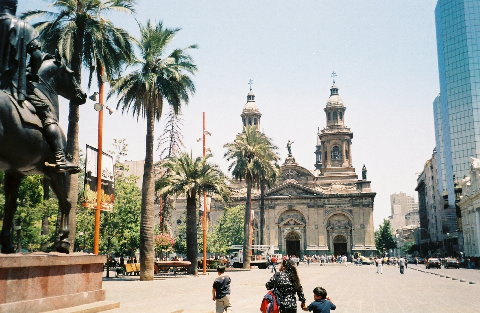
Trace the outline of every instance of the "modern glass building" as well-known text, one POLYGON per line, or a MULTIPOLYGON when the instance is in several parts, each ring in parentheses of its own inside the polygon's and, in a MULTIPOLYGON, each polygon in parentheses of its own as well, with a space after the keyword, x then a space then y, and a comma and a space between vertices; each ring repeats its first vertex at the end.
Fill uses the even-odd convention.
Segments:
POLYGON ((453 176, 460 179, 467 174, 470 162, 469 157, 480 158, 480 0, 438 0, 435 12, 440 88, 440 95, 434 102, 435 128, 437 151, 439 155, 439 186, 448 193, 448 204, 454 207, 455 199, 453 176))

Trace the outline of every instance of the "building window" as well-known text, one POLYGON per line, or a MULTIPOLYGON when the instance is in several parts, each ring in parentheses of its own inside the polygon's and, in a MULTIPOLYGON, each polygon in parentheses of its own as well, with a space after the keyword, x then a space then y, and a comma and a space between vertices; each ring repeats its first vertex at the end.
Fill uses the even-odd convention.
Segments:
POLYGON ((342 159, 342 155, 339 147, 338 146, 334 146, 331 153, 331 159, 334 160, 340 160, 342 159))
POLYGON ((339 112, 339 119, 342 120, 343 118, 343 113, 341 112, 339 112))
POLYGON ((331 119, 331 112, 328 112, 327 117, 328 121, 332 120, 331 119))
POLYGON ((254 125, 257 125, 257 118, 254 118, 254 125))
POLYGON ((337 112, 335 112, 337 111, 333 112, 333 119, 335 123, 337 120, 337 112))

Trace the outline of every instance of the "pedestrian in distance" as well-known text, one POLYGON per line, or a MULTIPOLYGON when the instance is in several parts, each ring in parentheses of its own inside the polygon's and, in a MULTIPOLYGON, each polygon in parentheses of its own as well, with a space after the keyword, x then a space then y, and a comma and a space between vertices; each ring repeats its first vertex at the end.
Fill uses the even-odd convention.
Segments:
POLYGON ((313 311, 313 313, 329 313, 331 309, 332 310, 336 310, 336 305, 331 302, 330 298, 327 297, 327 291, 322 287, 317 287, 313 290, 313 294, 314 300, 308 307, 305 307, 301 308, 305 311, 313 311))
POLYGON ((383 259, 379 257, 377 257, 375 261, 377 270, 376 273, 379 274, 383 274, 383 259))
POLYGON ((274 290, 281 313, 297 313, 297 301, 295 295, 297 295, 303 310, 306 300, 303 293, 303 289, 300 282, 295 264, 292 260, 283 260, 282 264, 280 265, 279 272, 275 273, 266 284, 266 288, 269 290, 274 290))
POLYGON ((400 274, 404 274, 405 269, 406 265, 406 260, 402 257, 401 257, 398 262, 400 271, 400 274))
POLYGON ((271 260, 271 267, 272 265, 271 273, 277 272, 276 271, 277 258, 274 256, 272 256, 270 260, 271 260))
POLYGON ((225 266, 218 266, 217 271, 218 277, 214 281, 212 291, 212 300, 216 302, 216 313, 231 312, 230 294, 230 290, 231 278, 225 274, 225 266))

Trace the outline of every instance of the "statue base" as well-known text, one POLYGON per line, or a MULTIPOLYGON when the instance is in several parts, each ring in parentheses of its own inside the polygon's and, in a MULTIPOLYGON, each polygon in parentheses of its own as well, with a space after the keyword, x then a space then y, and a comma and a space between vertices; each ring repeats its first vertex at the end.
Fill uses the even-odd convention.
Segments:
MULTIPOLYGON (((66 254, 56 253, 31 253, 29 254, 0 254, 0 304, 0 313, 41 312, 57 310, 90 304, 105 302, 105 291, 102 287, 103 265, 106 260, 105 256, 90 255, 83 253, 66 254)), ((88 312, 98 312, 98 310, 88 312)))

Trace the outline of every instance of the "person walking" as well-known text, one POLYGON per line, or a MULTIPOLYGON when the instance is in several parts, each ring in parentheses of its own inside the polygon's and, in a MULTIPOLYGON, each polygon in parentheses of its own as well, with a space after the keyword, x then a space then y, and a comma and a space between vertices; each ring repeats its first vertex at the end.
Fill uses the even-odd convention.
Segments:
POLYGON ((377 269, 376 273, 379 274, 383 274, 383 269, 382 262, 383 264, 383 259, 379 257, 377 257, 375 261, 377 269))
POLYGON ((227 275, 225 275, 225 267, 219 266, 217 269, 218 277, 214 281, 212 289, 212 300, 216 302, 216 313, 231 312, 230 293, 230 288, 231 278, 227 275))
POLYGON ((398 262, 400 271, 400 274, 404 274, 405 269, 406 265, 406 260, 402 257, 401 257, 398 262))
POLYGON ((282 264, 280 265, 279 272, 275 273, 266 284, 266 288, 269 290, 274 290, 276 295, 281 313, 297 313, 297 302, 295 297, 295 293, 298 297, 298 299, 301 303, 301 309, 305 308, 305 304, 306 300, 304 296, 303 289, 300 282, 295 264, 292 260, 283 260, 282 264))

